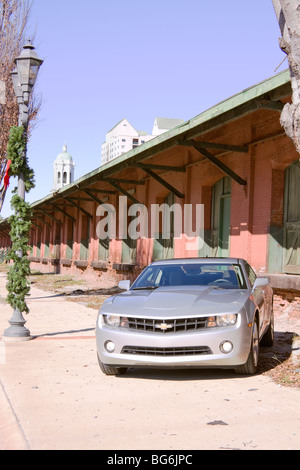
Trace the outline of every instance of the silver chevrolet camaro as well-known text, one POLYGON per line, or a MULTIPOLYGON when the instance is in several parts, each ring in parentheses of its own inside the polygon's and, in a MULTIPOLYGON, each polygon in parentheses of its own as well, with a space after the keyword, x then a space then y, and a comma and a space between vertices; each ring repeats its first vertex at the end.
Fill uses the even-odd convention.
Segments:
POLYGON ((131 286, 129 281, 120 281, 119 287, 127 290, 105 300, 99 311, 96 327, 97 354, 100 367, 103 373, 110 375, 122 374, 129 368, 153 367, 158 368, 232 368, 239 374, 254 374, 257 370, 260 345, 269 346, 273 344, 274 321, 273 312, 273 293, 267 278, 257 277, 248 263, 244 259, 230 258, 195 258, 193 259, 174 259, 154 262, 144 269, 131 286))

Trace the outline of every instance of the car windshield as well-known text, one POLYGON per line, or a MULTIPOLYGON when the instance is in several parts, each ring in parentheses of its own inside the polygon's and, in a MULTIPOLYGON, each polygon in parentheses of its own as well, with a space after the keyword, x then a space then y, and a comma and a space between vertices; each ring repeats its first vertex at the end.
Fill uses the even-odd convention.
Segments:
POLYGON ((210 286, 227 289, 246 289, 247 287, 241 268, 240 264, 224 263, 217 264, 215 263, 179 263, 177 264, 157 264, 148 266, 136 280, 132 286, 132 289, 154 289, 163 286, 210 286))

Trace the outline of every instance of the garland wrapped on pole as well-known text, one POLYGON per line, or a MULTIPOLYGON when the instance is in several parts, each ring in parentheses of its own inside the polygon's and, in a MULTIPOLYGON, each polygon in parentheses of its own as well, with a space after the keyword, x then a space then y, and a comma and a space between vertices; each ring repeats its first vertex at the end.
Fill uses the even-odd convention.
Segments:
MULTIPOLYGON (((9 221, 11 228, 10 235, 12 243, 11 249, 6 258, 13 261, 8 274, 7 290, 8 292, 7 301, 14 309, 18 309, 20 313, 28 313, 29 310, 24 297, 29 294, 30 288, 30 283, 28 279, 30 272, 30 263, 28 259, 27 254, 30 248, 28 245, 31 222, 32 211, 30 205, 17 193, 18 187, 13 190, 14 194, 11 201, 11 206, 14 211, 14 215, 10 216, 9 221)), ((22 175, 26 193, 34 187, 34 171, 29 167, 26 155, 26 132, 23 126, 18 127, 14 126, 11 128, 7 151, 7 158, 11 160, 9 175, 14 176, 22 175)))
POLYGON ((15 212, 9 219, 11 230, 10 234, 12 243, 9 258, 13 263, 8 274, 7 288, 8 292, 7 301, 13 308, 13 314, 9 322, 11 326, 4 331, 3 339, 9 341, 26 341, 31 338, 29 330, 23 326, 26 322, 22 314, 29 311, 25 298, 30 293, 30 283, 28 277, 30 270, 28 255, 29 248, 28 243, 31 224, 31 209, 29 204, 25 202, 25 193, 34 187, 34 171, 28 166, 27 153, 27 135, 29 120, 29 107, 30 95, 38 74, 39 69, 43 61, 39 59, 30 40, 24 46, 20 55, 14 59, 16 69, 11 74, 14 90, 19 106, 19 126, 11 127, 7 151, 7 160, 10 161, 9 176, 18 176, 18 187, 14 189, 11 204, 15 212))

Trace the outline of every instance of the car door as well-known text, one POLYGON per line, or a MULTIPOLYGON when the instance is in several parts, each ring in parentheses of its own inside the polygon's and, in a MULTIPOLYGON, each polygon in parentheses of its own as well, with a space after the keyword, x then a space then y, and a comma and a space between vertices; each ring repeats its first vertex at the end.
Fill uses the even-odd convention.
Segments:
POLYGON ((255 287, 255 282, 257 277, 254 271, 249 264, 245 261, 245 267, 248 277, 252 289, 252 293, 254 301, 257 306, 259 310, 259 335, 261 336, 266 327, 269 323, 269 318, 267 304, 267 286, 259 286, 255 287))

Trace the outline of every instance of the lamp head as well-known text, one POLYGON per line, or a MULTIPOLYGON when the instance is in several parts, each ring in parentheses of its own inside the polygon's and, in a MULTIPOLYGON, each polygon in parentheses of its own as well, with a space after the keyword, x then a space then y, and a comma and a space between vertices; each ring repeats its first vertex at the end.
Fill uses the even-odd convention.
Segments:
POLYGON ((38 73, 39 69, 43 62, 43 60, 39 59, 35 51, 35 49, 32 45, 29 39, 28 42, 23 48, 20 56, 15 59, 16 66, 19 80, 19 84, 22 88, 23 100, 24 104, 28 104, 29 98, 30 93, 35 83, 38 73))

